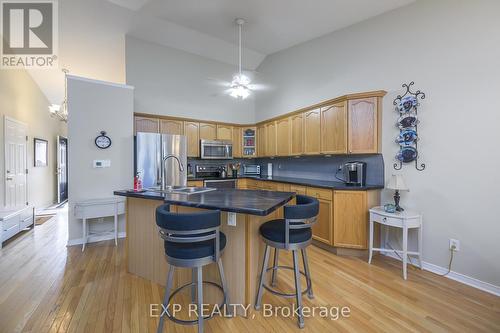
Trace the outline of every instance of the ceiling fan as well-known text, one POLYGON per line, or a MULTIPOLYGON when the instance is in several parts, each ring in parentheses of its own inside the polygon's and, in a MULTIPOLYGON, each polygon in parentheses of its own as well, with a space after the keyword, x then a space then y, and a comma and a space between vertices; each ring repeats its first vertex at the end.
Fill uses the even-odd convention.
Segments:
POLYGON ((245 99, 250 96, 253 91, 267 89, 266 85, 258 84, 251 84, 251 78, 243 73, 242 68, 242 27, 245 23, 245 20, 241 18, 236 18, 235 22, 238 28, 238 43, 238 73, 234 75, 231 82, 212 79, 210 80, 216 81, 219 85, 228 88, 223 92, 229 95, 234 98, 241 99, 245 99))

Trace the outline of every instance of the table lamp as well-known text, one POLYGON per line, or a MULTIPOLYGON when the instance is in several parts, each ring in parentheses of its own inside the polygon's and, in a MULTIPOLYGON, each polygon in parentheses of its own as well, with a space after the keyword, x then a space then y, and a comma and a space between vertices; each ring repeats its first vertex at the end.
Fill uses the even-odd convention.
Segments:
POLYGON ((394 199, 395 204, 396 208, 396 211, 403 211, 404 209, 399 205, 400 197, 399 191, 409 191, 409 189, 406 185, 402 176, 403 175, 392 175, 386 187, 386 188, 395 190, 394 199))

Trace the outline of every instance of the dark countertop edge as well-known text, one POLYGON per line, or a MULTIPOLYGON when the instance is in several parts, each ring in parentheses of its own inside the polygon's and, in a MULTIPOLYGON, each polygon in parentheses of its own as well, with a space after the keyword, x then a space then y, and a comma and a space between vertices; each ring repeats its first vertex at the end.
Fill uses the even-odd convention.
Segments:
POLYGON ((205 209, 220 210, 222 211, 261 216, 266 216, 273 212, 280 207, 283 206, 290 201, 295 197, 295 192, 285 192, 290 193, 290 197, 287 199, 265 210, 246 208, 248 209, 240 209, 236 208, 215 206, 207 204, 186 202, 181 200, 167 199, 163 196, 159 195, 154 192, 130 192, 123 190, 120 191, 113 191, 114 195, 144 199, 153 200, 157 200, 162 201, 169 204, 181 206, 205 209))
POLYGON ((254 215, 259 216, 266 216, 273 212, 278 208, 283 206, 293 199, 295 195, 294 193, 290 192, 292 195, 288 199, 281 202, 265 210, 259 209, 254 209, 248 208, 242 209, 227 207, 213 206, 209 204, 197 203, 186 202, 172 199, 165 199, 164 202, 169 204, 188 207, 217 210, 242 214, 254 215))
MULTIPOLYGON (((278 177, 277 179, 269 178, 265 177, 249 176, 239 176, 236 178, 229 177, 225 178, 208 178, 208 179, 212 180, 217 179, 223 180, 232 179, 252 179, 262 181, 266 181, 292 184, 322 188, 337 190, 348 190, 359 191, 380 189, 384 189, 384 185, 375 185, 355 186, 351 186, 339 184, 340 185, 326 184, 320 184, 314 182, 321 182, 321 180, 316 180, 300 179, 296 180, 282 179, 278 177)), ((195 178, 188 178, 187 181, 199 181, 203 180, 207 178, 193 177, 195 178)))

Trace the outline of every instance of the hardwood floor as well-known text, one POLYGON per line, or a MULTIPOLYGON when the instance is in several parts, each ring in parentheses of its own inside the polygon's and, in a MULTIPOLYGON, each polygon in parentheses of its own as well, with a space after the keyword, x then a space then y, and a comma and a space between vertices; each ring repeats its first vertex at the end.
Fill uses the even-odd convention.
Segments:
MULTIPOLYGON (((125 242, 121 239, 117 248, 111 241, 89 245, 83 254, 79 246, 67 248, 66 218, 62 214, 9 242, 0 252, 0 332, 156 332, 157 318, 149 317, 149 304, 160 302, 163 291, 161 286, 126 273, 125 242)), ((371 266, 360 258, 340 257, 310 246, 309 255, 315 298, 311 300, 304 296, 304 306, 350 307, 350 317, 336 320, 317 317, 305 319, 305 329, 297 329, 295 318, 272 317, 266 318, 259 312, 252 311, 250 318, 215 318, 206 322, 206 332, 442 332, 500 332, 500 298, 425 271, 409 268, 409 279, 403 281, 399 261, 377 256, 371 266)), ((278 306, 290 306, 293 300, 279 298, 265 291, 263 302, 278 306)), ((291 272, 279 272, 278 287, 292 291, 293 282, 291 272)), ((166 320, 165 332, 196 332, 196 326, 181 326, 166 320)), ((291 256, 280 253, 280 263, 291 264, 291 256)), ((175 298, 183 302, 185 297, 175 298)))

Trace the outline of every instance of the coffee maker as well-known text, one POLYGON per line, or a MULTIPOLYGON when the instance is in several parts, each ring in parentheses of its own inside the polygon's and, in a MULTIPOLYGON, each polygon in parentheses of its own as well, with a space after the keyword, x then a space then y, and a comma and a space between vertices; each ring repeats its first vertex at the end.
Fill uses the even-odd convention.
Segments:
POLYGON ((365 162, 353 161, 352 162, 348 162, 343 165, 344 180, 346 185, 355 186, 366 186, 366 169, 367 165, 365 162))

